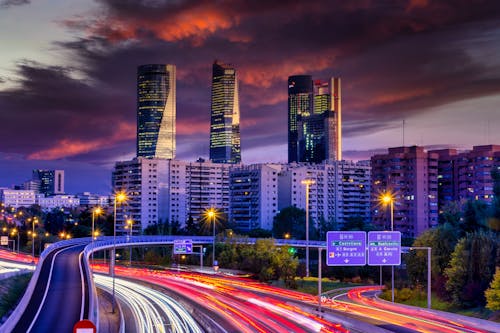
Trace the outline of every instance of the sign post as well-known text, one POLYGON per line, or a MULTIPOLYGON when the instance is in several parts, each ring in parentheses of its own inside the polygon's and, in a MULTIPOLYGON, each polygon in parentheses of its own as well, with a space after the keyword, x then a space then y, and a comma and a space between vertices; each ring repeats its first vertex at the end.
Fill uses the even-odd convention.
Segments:
POLYGON ((174 240, 174 254, 192 254, 193 252, 193 247, 192 240, 190 239, 182 239, 178 240, 174 240))
POLYGON ((366 233, 363 231, 329 231, 327 234, 327 266, 362 266, 366 265, 366 233))
POLYGON ((398 231, 370 231, 368 234, 368 265, 373 266, 397 266, 401 264, 401 233, 398 231))

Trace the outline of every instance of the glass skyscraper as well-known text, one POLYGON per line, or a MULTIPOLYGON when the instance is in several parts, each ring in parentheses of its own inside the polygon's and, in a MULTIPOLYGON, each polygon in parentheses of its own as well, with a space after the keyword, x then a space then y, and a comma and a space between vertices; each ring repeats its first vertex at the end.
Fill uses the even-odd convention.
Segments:
POLYGON ((174 65, 154 64, 143 65, 138 67, 137 82, 137 157, 171 159, 175 159, 176 139, 176 69, 174 65))
POLYGON ((341 109, 340 78, 331 78, 327 81, 317 80, 313 81, 311 76, 305 75, 290 76, 288 80, 288 157, 288 162, 303 162, 320 163, 325 160, 333 161, 342 159, 341 134, 341 109))
POLYGON ((210 148, 210 160, 215 163, 241 163, 240 135, 240 115, 237 73, 233 66, 225 64, 215 61, 213 65, 211 102, 210 148))

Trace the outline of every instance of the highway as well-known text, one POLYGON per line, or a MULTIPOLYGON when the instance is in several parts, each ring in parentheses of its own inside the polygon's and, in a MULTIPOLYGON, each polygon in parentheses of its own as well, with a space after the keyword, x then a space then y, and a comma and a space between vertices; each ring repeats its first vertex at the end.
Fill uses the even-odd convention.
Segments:
MULTIPOLYGON (((124 313, 131 313, 131 316, 125 316, 124 323, 126 332, 135 332, 139 333, 154 332, 163 333, 167 332, 188 333, 200 333, 204 332, 193 318, 181 305, 171 298, 157 291, 137 283, 119 278, 115 278, 115 292, 124 313)), ((98 287, 103 289, 110 293, 112 289, 112 279, 108 276, 98 274, 94 274, 94 280, 98 287)))
POLYGON ((76 245, 67 247, 51 252, 46 258, 41 269, 38 281, 36 285, 32 296, 25 310, 11 332, 18 333, 71 332, 75 323, 82 319, 87 317, 88 307, 85 296, 84 287, 85 273, 81 265, 81 255, 84 245, 76 245))

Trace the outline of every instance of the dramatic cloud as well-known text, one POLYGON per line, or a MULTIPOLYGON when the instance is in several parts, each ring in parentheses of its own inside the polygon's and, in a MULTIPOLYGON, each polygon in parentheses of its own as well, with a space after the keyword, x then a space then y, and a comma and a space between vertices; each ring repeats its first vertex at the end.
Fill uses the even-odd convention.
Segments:
POLYGON ((0 1, 0 9, 3 8, 7 8, 13 6, 27 5, 28 4, 32 1, 29 0, 4 0, 0 1))
MULTIPOLYGON (((109 166, 113 161, 132 157, 135 153, 136 91, 136 67, 146 63, 168 63, 177 65, 177 154, 179 158, 190 159, 208 156, 210 104, 211 64, 216 59, 233 64, 237 69, 240 82, 242 153, 244 161, 286 160, 287 120, 287 76, 299 74, 311 74, 316 78, 341 77, 345 147, 347 156, 366 156, 371 148, 349 147, 349 140, 368 133, 375 135, 394 128, 403 119, 422 116, 461 101, 498 94, 500 83, 500 3, 495 0, 473 1, 432 1, 422 0, 378 2, 374 1, 216 1, 165 1, 99 0, 98 9, 73 17, 61 17, 60 22, 80 37, 53 43, 71 67, 41 64, 28 60, 20 61, 13 76, 2 75, 0 89, 15 80, 16 86, 0 90, 0 122, 8 125, 0 134, 0 153, 18 153, 30 159, 67 159, 109 166)), ((0 4, 21 4, 27 1, 5 1, 0 4)))

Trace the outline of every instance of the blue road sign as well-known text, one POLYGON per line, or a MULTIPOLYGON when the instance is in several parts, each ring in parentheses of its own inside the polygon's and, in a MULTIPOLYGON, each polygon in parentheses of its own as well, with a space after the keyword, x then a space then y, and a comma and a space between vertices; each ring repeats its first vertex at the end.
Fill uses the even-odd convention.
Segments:
POLYGON ((401 264, 401 233, 398 231, 372 231, 368 233, 368 265, 377 266, 392 266, 401 264))
POLYGON ((192 248, 193 250, 192 244, 192 240, 190 239, 177 239, 175 240, 174 241, 174 254, 192 254, 192 248))
POLYGON ((362 231, 329 231, 327 234, 327 266, 362 266, 366 265, 366 232, 362 231))

